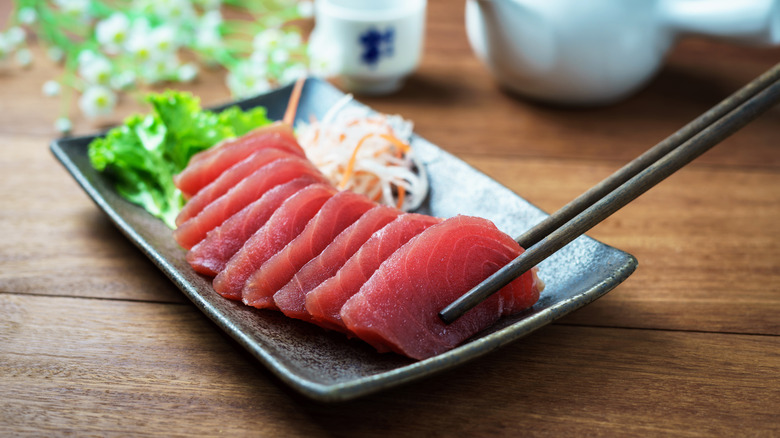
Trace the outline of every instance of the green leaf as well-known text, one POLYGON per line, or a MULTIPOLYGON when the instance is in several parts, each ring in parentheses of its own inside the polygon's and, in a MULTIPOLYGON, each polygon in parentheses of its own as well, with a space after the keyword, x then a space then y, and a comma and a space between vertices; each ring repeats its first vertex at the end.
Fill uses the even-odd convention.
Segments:
POLYGON ((236 107, 232 107, 219 114, 201 108, 199 99, 189 93, 168 90, 159 94, 150 94, 146 99, 152 106, 152 113, 145 116, 135 115, 128 117, 122 125, 111 130, 104 137, 96 139, 89 145, 88 156, 94 168, 107 174, 115 181, 115 187, 120 196, 142 207, 151 214, 161 219, 171 228, 175 228, 175 219, 185 202, 182 193, 173 184, 173 177, 184 169, 193 155, 212 146, 225 139, 242 135, 253 129, 270 123, 264 108, 258 108, 245 112, 236 107))

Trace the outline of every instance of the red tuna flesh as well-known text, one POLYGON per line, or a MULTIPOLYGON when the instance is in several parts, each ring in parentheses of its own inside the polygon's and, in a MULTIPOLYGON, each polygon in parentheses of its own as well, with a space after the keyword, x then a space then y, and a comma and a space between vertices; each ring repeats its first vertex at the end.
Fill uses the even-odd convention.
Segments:
POLYGON ((190 197, 218 177, 221 173, 260 149, 271 148, 283 149, 304 158, 305 154, 297 142, 290 127, 283 124, 277 123, 251 131, 243 136, 232 139, 226 140, 193 156, 185 169, 179 174, 174 177, 174 183, 186 197, 190 197))
POLYGON ((376 206, 361 216, 358 220, 343 231, 318 255, 308 262, 295 274, 291 280, 274 295, 274 302, 286 315, 305 320, 312 320, 305 306, 306 295, 317 286, 335 274, 354 253, 377 231, 398 217, 401 211, 395 208, 387 206, 376 206))
MULTIPOLYGON (((273 300, 273 295, 291 279, 300 268, 317 255, 340 233, 376 204, 365 196, 349 191, 343 191, 338 193, 326 202, 312 220, 306 225, 305 229, 282 250, 273 256, 256 271, 248 280, 242 293, 242 299, 244 303, 253 306, 273 300)), ((279 308, 284 312, 285 308, 279 308)))
POLYGON ((176 218, 176 225, 180 225, 189 219, 195 216, 207 206, 245 178, 261 167, 275 160, 288 157, 295 156, 289 152, 280 149, 268 148, 256 152, 225 171, 220 175, 216 179, 200 190, 190 199, 186 203, 176 218))
POLYGON ((322 176, 305 175, 289 182, 275 187, 263 194, 261 198, 255 201, 228 219, 220 226, 208 232, 207 237, 194 246, 187 254, 187 260, 195 271, 206 275, 215 276, 222 270, 230 259, 259 228, 263 225, 285 200, 293 195, 306 186, 317 183, 327 183, 326 177, 322 176))
POLYGON ((439 223, 441 219, 418 214, 408 213, 402 215, 372 235, 366 242, 344 265, 334 276, 324 281, 306 296, 306 309, 312 317, 313 322, 323 327, 346 332, 340 313, 342 307, 354 294, 358 293, 361 287, 388 257, 412 238, 433 225, 439 223))
POLYGON ((307 174, 316 176, 321 174, 306 158, 290 157, 274 161, 260 168, 240 182, 226 193, 204 208, 199 214, 183 223, 173 232, 174 238, 184 249, 190 249, 196 244, 205 238, 207 233, 221 224, 249 204, 258 199, 271 188, 307 174))
POLYGON ((483 302, 450 325, 445 325, 438 317, 439 311, 523 252, 522 248, 509 236, 498 230, 492 222, 481 218, 458 216, 431 227, 414 238, 392 255, 342 308, 341 316, 347 328, 360 338, 381 350, 387 348, 412 358, 422 360, 452 349, 468 338, 493 324, 502 316, 512 314, 532 306, 537 300, 542 286, 534 272, 526 273, 483 302))
MULTIPOLYGON (((302 189, 285 201, 271 216, 268 220, 242 247, 228 262, 224 269, 216 276, 213 282, 214 289, 222 296, 232 299, 241 299, 243 289, 248 278, 253 274, 269 259, 278 252, 303 231, 308 222, 312 219, 326 201, 337 192, 331 185, 321 184, 313 184, 302 189)), ((274 306, 269 296, 267 308, 274 306)))

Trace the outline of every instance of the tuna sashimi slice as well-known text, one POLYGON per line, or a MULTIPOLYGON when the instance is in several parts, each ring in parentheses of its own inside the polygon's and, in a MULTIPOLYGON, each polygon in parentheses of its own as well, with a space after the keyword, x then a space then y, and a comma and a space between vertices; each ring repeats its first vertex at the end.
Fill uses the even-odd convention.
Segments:
POLYGON ((261 149, 274 148, 286 150, 304 158, 305 153, 297 142, 291 128, 285 124, 277 123, 251 131, 243 136, 232 139, 226 140, 193 156, 185 169, 174 177, 174 183, 186 197, 191 197, 201 189, 214 180, 223 172, 245 158, 261 149))
POLYGON ((346 261, 342 268, 332 277, 326 280, 306 295, 306 309, 311 316, 313 322, 323 327, 348 333, 340 314, 343 305, 354 295, 358 293, 361 287, 372 275, 387 258, 412 238, 433 225, 439 223, 441 219, 419 214, 407 213, 400 216, 372 235, 360 249, 346 261))
MULTIPOLYGON (((241 299, 241 293, 248 278, 258 270, 264 263, 301 233, 310 220, 315 216, 325 202, 337 192, 330 184, 313 184, 302 189, 282 203, 280 207, 273 213, 266 223, 251 236, 241 248, 228 262, 225 267, 215 278, 213 282, 214 289, 221 295, 230 299, 241 299)), ((272 300, 268 299, 269 305, 273 305, 272 300)))
POLYGON ((308 262, 295 274, 291 280, 274 295, 274 302, 286 315, 305 320, 311 320, 311 316, 306 309, 305 302, 307 294, 321 283, 334 275, 355 252, 377 231, 398 217, 402 211, 392 207, 380 205, 373 208, 364 214, 355 222, 338 235, 321 253, 308 262))
POLYGON ((176 218, 176 224, 180 225, 189 219, 195 216, 207 206, 245 178, 261 167, 275 160, 288 157, 295 156, 289 152, 280 149, 270 148, 266 148, 254 153, 225 171, 220 175, 216 179, 200 190, 190 199, 186 203, 176 218))
POLYGON ((228 261, 244 244, 270 217, 284 201, 306 186, 317 183, 327 183, 327 179, 323 176, 305 175, 291 181, 272 188, 258 199, 228 219, 220 226, 208 232, 207 237, 193 247, 187 254, 186 258, 195 271, 207 275, 214 276, 223 270, 228 261))
POLYGON ((522 248, 509 236, 498 230, 493 223, 485 219, 465 216, 457 216, 427 229, 390 256, 353 297, 346 302, 341 311, 341 316, 348 329, 360 338, 382 350, 386 348, 415 359, 422 360, 452 349, 465 340, 496 322, 501 317, 531 307, 538 299, 542 286, 534 270, 527 272, 451 324, 446 326, 438 317, 439 311, 523 252, 522 248))
MULTIPOLYGON (((340 233, 376 204, 365 196, 349 191, 342 191, 337 194, 327 201, 313 219, 306 225, 305 229, 282 250, 273 256, 265 263, 249 278, 242 293, 242 299, 244 303, 251 306, 262 305, 273 300, 274 294, 282 287, 309 261, 316 256, 340 233)), ((274 306, 286 313, 284 308, 279 307, 275 302, 274 306)))
POLYGON ((307 159, 298 157, 290 157, 276 160, 260 168, 237 184, 226 193, 205 207, 199 214, 183 223, 173 232, 174 238, 184 249, 190 249, 206 237, 207 233, 218 226, 252 202, 258 199, 271 188, 307 174, 316 176, 322 174, 307 159))

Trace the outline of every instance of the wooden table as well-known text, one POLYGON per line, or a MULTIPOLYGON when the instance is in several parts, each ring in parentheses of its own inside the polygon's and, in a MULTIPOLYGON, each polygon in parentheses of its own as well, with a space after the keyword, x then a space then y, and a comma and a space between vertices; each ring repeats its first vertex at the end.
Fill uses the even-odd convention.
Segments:
MULTIPOLYGON (((41 95, 41 84, 57 70, 41 56, 30 70, 12 69, 0 76, 0 351, 0 429, 2 435, 83 435, 448 436, 587 435, 780 436, 780 108, 776 108, 591 231, 590 236, 634 254, 641 265, 627 281, 600 300, 488 356, 437 376, 350 402, 329 405, 312 402, 287 388, 218 330, 103 215, 48 152, 59 103, 41 95)), ((556 209, 780 60, 780 50, 747 48, 696 40, 682 41, 655 80, 633 98, 608 108, 577 110, 536 105, 501 92, 470 51, 465 35, 462 6, 439 1, 429 4, 428 35, 423 65, 399 94, 361 100, 381 111, 401 114, 415 121, 417 133, 465 160, 549 212, 556 209)), ((213 73, 192 87, 208 106, 229 100, 221 76, 213 73)), ((100 127, 76 117, 76 134, 90 133, 100 127)), ((116 119, 140 108, 125 101, 116 119)))

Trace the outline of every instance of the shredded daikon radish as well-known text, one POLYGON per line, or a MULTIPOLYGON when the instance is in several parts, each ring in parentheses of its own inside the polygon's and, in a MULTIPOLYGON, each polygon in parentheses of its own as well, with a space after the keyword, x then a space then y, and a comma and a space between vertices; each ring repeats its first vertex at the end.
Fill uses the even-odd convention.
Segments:
POLYGON ((301 123, 296 128, 298 139, 308 157, 338 189, 355 191, 383 204, 395 206, 404 211, 410 211, 418 208, 428 193, 428 181, 424 166, 418 162, 410 145, 413 128, 412 123, 397 115, 388 115, 373 113, 368 108, 347 106, 353 96, 347 95, 335 104, 320 121, 313 120, 309 123, 301 123))

